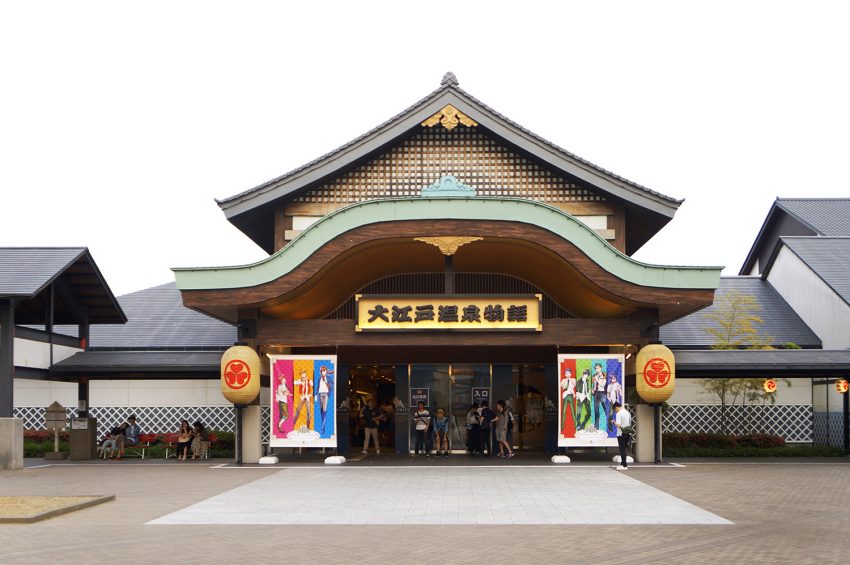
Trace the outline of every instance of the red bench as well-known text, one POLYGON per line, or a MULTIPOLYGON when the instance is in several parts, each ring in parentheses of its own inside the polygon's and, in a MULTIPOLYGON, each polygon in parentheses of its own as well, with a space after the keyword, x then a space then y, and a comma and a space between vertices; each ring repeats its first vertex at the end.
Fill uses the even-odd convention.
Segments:
POLYGON ((142 458, 140 459, 145 459, 147 449, 156 442, 157 438, 156 434, 140 434, 138 443, 133 445, 125 445, 124 452, 122 457, 132 456, 142 458))
MULTIPOLYGON (((162 441, 165 448, 165 460, 172 456, 176 456, 177 442, 180 433, 169 433, 162 435, 162 441)), ((201 447, 199 455, 201 459, 209 459, 209 449, 210 443, 216 439, 214 434, 209 434, 207 442, 201 442, 201 447)))

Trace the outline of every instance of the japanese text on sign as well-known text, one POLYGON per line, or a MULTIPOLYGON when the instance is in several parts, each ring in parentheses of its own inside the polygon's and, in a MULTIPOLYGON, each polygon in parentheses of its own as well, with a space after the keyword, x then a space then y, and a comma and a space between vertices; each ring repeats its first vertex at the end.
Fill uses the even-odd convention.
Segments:
POLYGON ((357 331, 380 330, 430 330, 434 329, 487 330, 525 330, 540 331, 540 295, 475 297, 443 295, 427 296, 369 296, 357 295, 358 320, 357 331))

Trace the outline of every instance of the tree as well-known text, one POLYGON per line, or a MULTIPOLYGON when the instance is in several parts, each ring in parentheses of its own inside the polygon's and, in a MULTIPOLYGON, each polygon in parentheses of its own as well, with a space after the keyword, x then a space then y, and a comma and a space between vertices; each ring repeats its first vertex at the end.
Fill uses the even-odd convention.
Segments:
MULTIPOLYGON (((772 349, 770 336, 760 336, 758 329, 753 325, 764 321, 757 314, 761 307, 752 295, 746 295, 735 290, 723 294, 716 303, 712 312, 704 314, 705 319, 714 321, 716 325, 710 325, 704 329, 714 337, 714 344, 710 347, 715 350, 756 349, 772 349)), ((733 405, 740 399, 742 405, 760 400, 764 405, 768 400, 773 404, 776 396, 765 392, 760 379, 744 378, 707 378, 700 381, 704 392, 717 396, 721 405, 721 433, 729 433, 728 418, 728 406, 733 405)))

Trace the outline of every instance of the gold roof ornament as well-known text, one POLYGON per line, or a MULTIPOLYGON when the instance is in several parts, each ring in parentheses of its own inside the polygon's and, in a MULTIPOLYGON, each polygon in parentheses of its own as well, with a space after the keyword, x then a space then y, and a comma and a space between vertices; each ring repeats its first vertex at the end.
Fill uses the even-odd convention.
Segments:
POLYGON ((439 123, 448 130, 452 130, 459 124, 469 127, 477 126, 479 124, 450 104, 448 104, 439 111, 421 123, 422 126, 433 127, 439 123))
POLYGON ((447 256, 454 255, 460 246, 479 240, 483 240, 483 237, 465 236, 442 236, 438 237, 418 237, 413 239, 438 247, 441 253, 447 256))

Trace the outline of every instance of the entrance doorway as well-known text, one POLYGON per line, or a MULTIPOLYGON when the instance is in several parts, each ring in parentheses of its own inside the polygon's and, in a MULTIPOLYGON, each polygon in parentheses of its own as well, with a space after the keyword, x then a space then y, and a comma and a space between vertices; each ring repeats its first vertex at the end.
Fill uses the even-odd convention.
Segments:
MULTIPOLYGON (((464 453, 469 445, 466 424, 467 414, 472 404, 487 400, 495 412, 497 400, 504 400, 515 418, 510 435, 511 444, 517 449, 544 449, 546 440, 545 387, 546 366, 542 364, 451 364, 410 364, 409 399, 411 415, 416 409, 416 402, 422 399, 433 416, 439 408, 445 412, 448 419, 450 449, 454 453, 464 453)), ((413 425, 408 433, 411 451, 415 444, 413 425)))
POLYGON ((512 382, 514 389, 514 395, 509 403, 515 416, 516 422, 512 439, 513 447, 521 449, 543 449, 545 445, 545 365, 522 364, 512 366, 512 382))
MULTIPOLYGON (((358 451, 363 448, 365 433, 365 421, 363 417, 363 410, 369 399, 374 400, 375 406, 379 411, 380 415, 377 419, 379 445, 389 453, 393 452, 395 448, 395 399, 396 365, 373 365, 371 366, 357 366, 349 368, 349 433, 352 451, 358 451)), ((407 367, 403 366, 402 374, 406 378, 407 367)), ((371 442, 370 450, 374 448, 371 442)))

